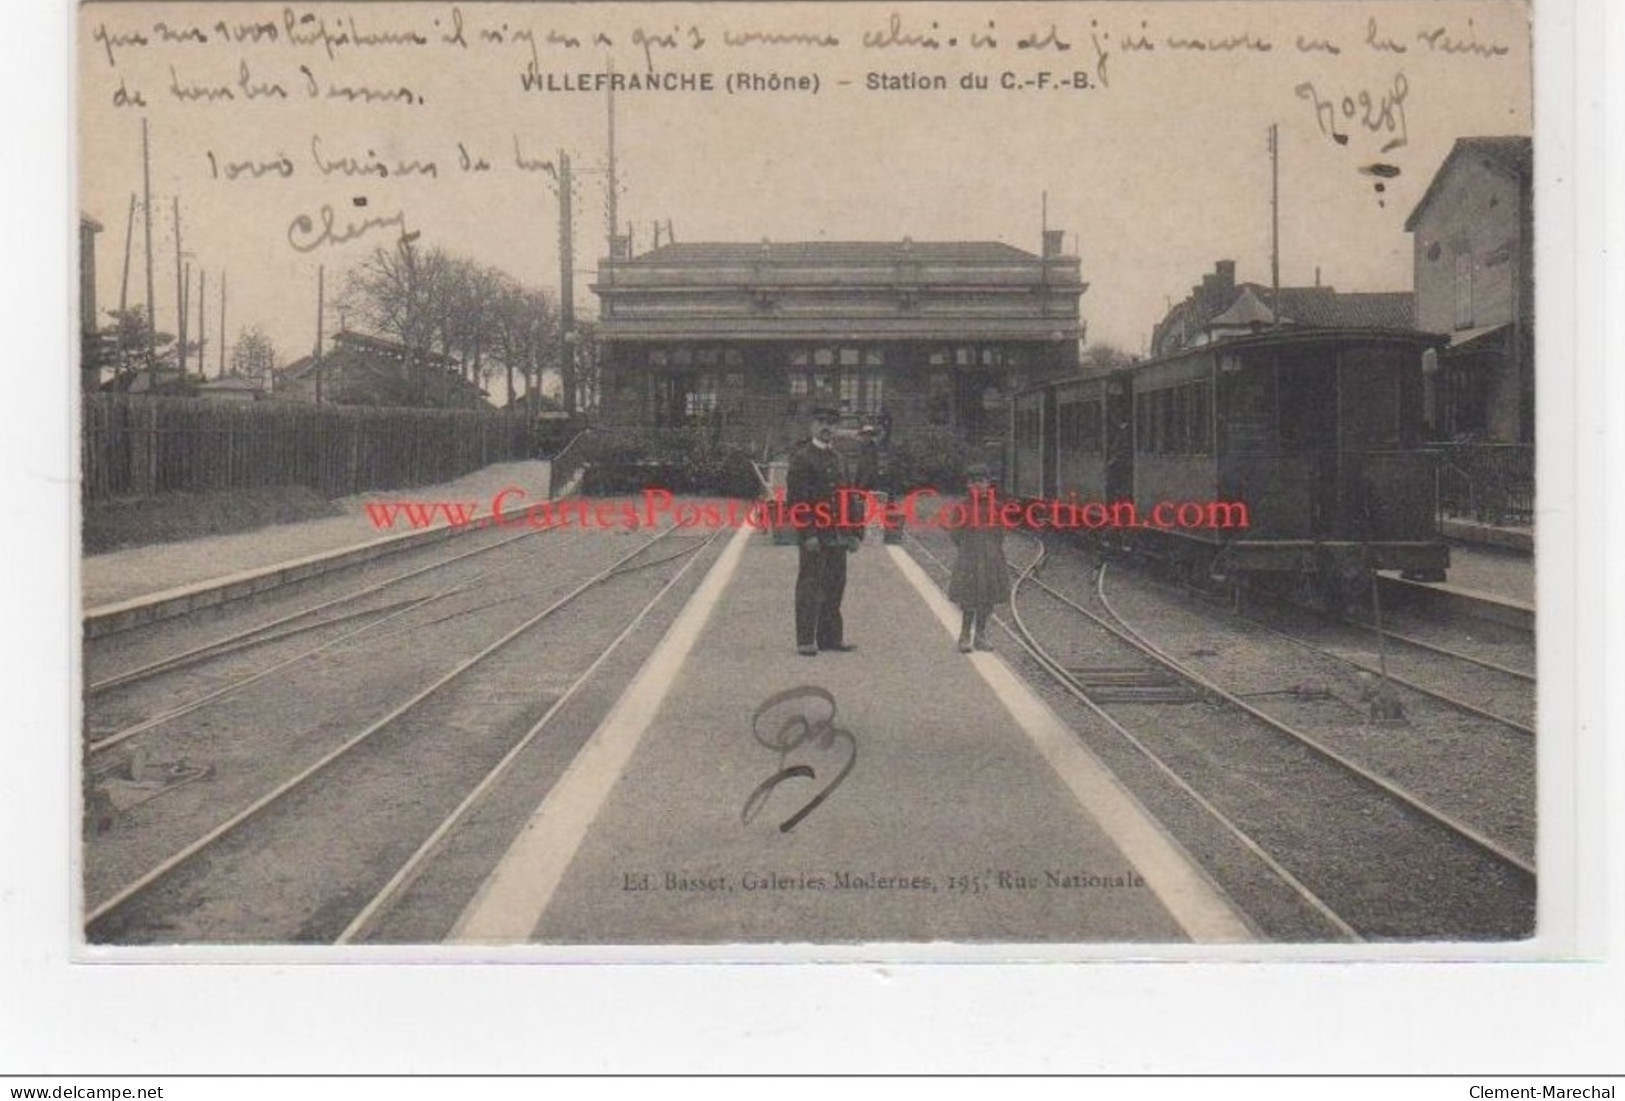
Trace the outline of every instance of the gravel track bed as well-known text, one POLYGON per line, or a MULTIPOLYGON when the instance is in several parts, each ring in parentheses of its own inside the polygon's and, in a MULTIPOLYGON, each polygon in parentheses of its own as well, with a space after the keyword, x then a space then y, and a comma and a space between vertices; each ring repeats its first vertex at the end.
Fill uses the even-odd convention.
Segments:
MULTIPOLYGON (((146 760, 182 760, 208 770, 202 778, 162 791, 162 797, 135 803, 117 816, 110 830, 86 837, 85 872, 87 906, 92 907, 362 730, 646 539, 642 535, 595 540, 562 562, 544 554, 485 593, 460 616, 436 605, 438 622, 401 630, 391 638, 364 636, 291 668, 292 680, 278 674, 134 739, 146 760)), ((687 557, 614 579, 499 651, 492 661, 500 668, 510 653, 532 654, 525 673, 532 696, 568 666, 546 652, 563 638, 571 652, 594 632, 583 629, 582 610, 590 608, 620 629, 620 612, 602 610, 654 590, 682 566, 687 557)), ((472 699, 478 722, 499 731, 523 720, 529 706, 512 699, 498 678, 488 700, 472 699)), ((699 543, 701 538, 679 534, 664 540, 630 563, 634 567, 699 543)), ((463 683, 483 682, 483 665, 442 691, 463 699, 463 683)), ((300 867, 295 858, 278 874, 286 875, 300 867)))
MULTIPOLYGON (((1233 711, 1189 705, 1111 703, 1107 709, 1364 936, 1376 939, 1496 939, 1528 935, 1533 920, 1533 885, 1529 877, 1256 720, 1233 711)), ((1286 668, 1244 639, 1215 647, 1213 628, 1187 615, 1197 629, 1171 643, 1160 620, 1146 622, 1147 609, 1118 610, 1182 661, 1189 657, 1205 662, 1204 675, 1239 694, 1320 687, 1304 682, 1304 651, 1286 668)), ((1103 632, 1046 594, 1021 595, 1023 616, 1047 648, 1067 639, 1067 654, 1091 650, 1120 653, 1113 644, 1080 641, 1103 632), (1048 614, 1037 611, 1045 600, 1057 610, 1048 614)), ((1298 725, 1321 710, 1348 711, 1348 704, 1334 694, 1329 700, 1271 705, 1271 714, 1298 725)), ((1056 556, 1085 580, 1088 565, 1072 555, 1056 556)), ((1019 543, 1009 551, 1017 561, 1029 561, 1032 549, 1019 543)), ((1046 564, 1045 577, 1058 578, 1055 569, 1046 564)), ((1072 588, 1063 574, 1061 590, 1072 588)))
MULTIPOLYGON (((1513 627, 1468 616, 1445 618, 1403 608, 1390 609, 1385 606, 1383 610, 1384 626, 1393 632, 1534 675, 1536 667, 1536 644, 1534 635, 1513 627)), ((1369 618, 1363 611, 1359 618, 1369 618)))
MULTIPOLYGON (((1398 689, 1408 720, 1396 726, 1369 722, 1369 703, 1361 697, 1371 683, 1342 661, 1309 652, 1263 628, 1147 582, 1119 566, 1108 569, 1107 594, 1118 614, 1171 656, 1257 707, 1408 791, 1419 800, 1471 826, 1532 864, 1535 852, 1537 802, 1535 745, 1530 738, 1501 724, 1460 711, 1424 695, 1398 689), (1329 699, 1308 698, 1323 691, 1329 699)), ((1089 607, 1093 588, 1086 562, 1065 551, 1046 564, 1045 579, 1089 607)), ((1456 687, 1464 698, 1493 707, 1477 689, 1456 687)), ((1505 687, 1506 678, 1485 669, 1476 671, 1505 687)))
MULTIPOLYGON (((515 533, 506 529, 482 528, 441 541, 384 556, 183 615, 88 640, 84 648, 84 681, 86 686, 191 649, 213 645, 228 637, 426 567, 434 567, 417 577, 388 586, 378 593, 362 596, 287 625, 291 627, 332 620, 358 610, 388 604, 411 592, 424 593, 462 577, 475 576, 513 551, 500 545, 515 533), (454 556, 484 549, 457 563, 443 564, 454 556)), ((518 539, 512 546, 534 552, 536 544, 547 543, 562 551, 579 535, 563 532, 545 532, 532 539, 518 539)), ((319 632, 308 632, 305 637, 319 637, 319 632)))
POLYGON ((1374 629, 1314 619, 1296 610, 1271 610, 1269 626, 1373 673, 1380 671, 1384 649, 1388 671, 1394 675, 1533 729, 1536 722, 1535 686, 1532 682, 1392 638, 1379 642, 1374 629))
MULTIPOLYGON (((1265 942, 1322 942, 1340 939, 1341 933, 1272 870, 1126 740, 1051 678, 1021 646, 1002 632, 994 632, 996 650, 1163 827, 1167 833, 1235 904, 1265 942)), ((945 590, 953 548, 946 536, 922 530, 909 550, 926 570, 945 590), (938 562, 920 552, 922 548, 937 556, 938 562)), ((1019 551, 1011 550, 1012 557, 1023 560, 1019 551)))
MULTIPOLYGON (((312 629, 168 669, 94 693, 88 699, 84 732, 92 743, 284 663, 292 663, 270 676, 283 686, 310 664, 326 663, 346 652, 389 645, 403 634, 413 634, 502 601, 525 582, 526 576, 549 567, 570 553, 569 547, 540 545, 528 540, 448 565, 277 630, 313 624, 312 629), (427 600, 419 608, 408 605, 427 600)), ((237 633, 265 620, 262 616, 244 616, 246 623, 217 633, 237 633)), ((159 658, 192 648, 186 642, 169 642, 159 658)), ((306 598, 298 608, 321 602, 306 598)))

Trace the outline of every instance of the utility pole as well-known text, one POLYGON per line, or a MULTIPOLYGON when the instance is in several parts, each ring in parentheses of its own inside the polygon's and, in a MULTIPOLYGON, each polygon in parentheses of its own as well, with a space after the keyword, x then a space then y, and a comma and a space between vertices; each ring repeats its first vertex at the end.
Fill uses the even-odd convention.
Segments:
POLYGON ((572 178, 569 154, 561 149, 559 155, 560 237, 560 280, 561 376, 563 404, 566 415, 575 413, 574 328, 573 283, 572 178))
POLYGON ((157 381, 155 311, 154 268, 152 245, 152 204, 150 184, 150 162, 148 140, 148 121, 143 117, 142 124, 143 179, 143 197, 146 276, 146 299, 145 318, 148 330, 147 334, 149 381, 151 388, 155 389, 157 381))
POLYGON ((1278 167, 1279 153, 1278 124, 1271 124, 1269 134, 1269 149, 1271 157, 1272 194, 1271 201, 1272 228, 1271 233, 1272 315, 1272 327, 1280 325, 1279 236, 1279 208, 1278 167))
POLYGON ((175 232, 175 244, 177 295, 177 364, 180 376, 184 378, 186 359, 185 339, 186 333, 186 309, 187 275, 182 264, 182 228, 178 198, 178 194, 173 201, 175 232))
POLYGON ((198 363, 200 377, 206 378, 206 357, 205 353, 206 343, 206 270, 200 266, 199 278, 198 343, 198 363))
POLYGON ((315 363, 315 403, 319 405, 323 399, 323 377, 325 370, 323 353, 324 279, 324 266, 318 266, 318 298, 316 328, 315 363))
POLYGON ((618 226, 617 214, 618 206, 618 183, 616 165, 615 117, 614 83, 613 78, 614 68, 612 58, 607 65, 610 77, 607 95, 608 148, 607 155, 607 206, 606 219, 609 232, 608 255, 613 263, 615 257, 614 240, 618 226))
POLYGON ((124 319, 127 309, 129 270, 133 239, 133 226, 137 200, 136 195, 132 192, 128 211, 126 236, 119 303, 118 326, 116 330, 116 344, 118 356, 117 372, 121 376, 126 366, 127 354, 124 338, 124 319))
POLYGON ((227 276, 224 269, 221 274, 220 304, 218 369, 218 377, 225 377, 226 371, 226 315, 227 293, 227 276))

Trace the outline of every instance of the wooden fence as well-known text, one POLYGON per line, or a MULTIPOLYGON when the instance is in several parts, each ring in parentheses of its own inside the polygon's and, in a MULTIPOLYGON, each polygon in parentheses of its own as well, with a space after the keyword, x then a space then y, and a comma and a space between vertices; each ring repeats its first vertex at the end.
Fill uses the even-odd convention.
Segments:
POLYGON ((306 485, 329 497, 447 481, 495 462, 518 460, 532 456, 532 432, 528 419, 494 412, 269 403, 225 403, 197 399, 94 394, 81 399, 82 496, 86 501, 178 491, 231 490, 284 485, 306 485))

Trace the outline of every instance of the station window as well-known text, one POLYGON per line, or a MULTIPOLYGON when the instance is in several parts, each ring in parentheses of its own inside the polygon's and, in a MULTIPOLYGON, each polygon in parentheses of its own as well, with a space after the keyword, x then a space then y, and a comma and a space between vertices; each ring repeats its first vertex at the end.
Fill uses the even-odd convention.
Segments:
POLYGON ((718 406, 717 376, 714 372, 705 371, 695 374, 693 387, 685 394, 685 412, 689 417, 715 412, 718 406))
POLYGON ((1459 330, 1472 327, 1474 318, 1473 301, 1473 258, 1471 252, 1458 254, 1455 259, 1455 275, 1456 297, 1455 328, 1459 330))

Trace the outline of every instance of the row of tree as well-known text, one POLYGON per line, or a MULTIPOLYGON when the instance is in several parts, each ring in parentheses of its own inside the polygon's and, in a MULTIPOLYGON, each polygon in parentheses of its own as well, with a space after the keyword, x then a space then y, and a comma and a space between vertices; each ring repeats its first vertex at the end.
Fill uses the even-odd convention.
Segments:
MULTIPOLYGON (((535 412, 548 407, 582 411, 596 406, 599 356, 594 324, 578 320, 569 335, 560 331, 560 312, 550 293, 523 285, 507 273, 437 247, 423 248, 413 239, 391 248, 380 248, 345 275, 336 303, 345 324, 397 342, 407 349, 404 367, 408 404, 429 404, 432 371, 454 370, 471 383, 487 388, 501 371, 510 401, 518 397, 535 412), (542 380, 551 372, 561 380, 562 404, 542 397, 542 380)), ((179 376, 179 350, 174 334, 155 331, 143 305, 127 309, 106 311, 112 323, 86 338, 83 356, 87 385, 94 385, 109 367, 124 389, 145 374, 154 390, 189 394, 203 378, 179 376)), ((230 356, 230 374, 258 381, 268 389, 281 357, 261 328, 240 329, 230 356)))
POLYGON ((471 382, 483 386, 503 371, 508 395, 522 394, 533 408, 538 408, 544 374, 555 371, 560 380, 565 410, 589 409, 596 400, 598 355, 592 325, 578 321, 570 335, 561 332, 559 310, 549 293, 523 285, 507 273, 437 247, 423 249, 411 240, 392 248, 379 248, 346 276, 341 303, 347 315, 353 313, 370 332, 398 341, 409 350, 409 367, 423 386, 423 373, 449 361, 471 382))

